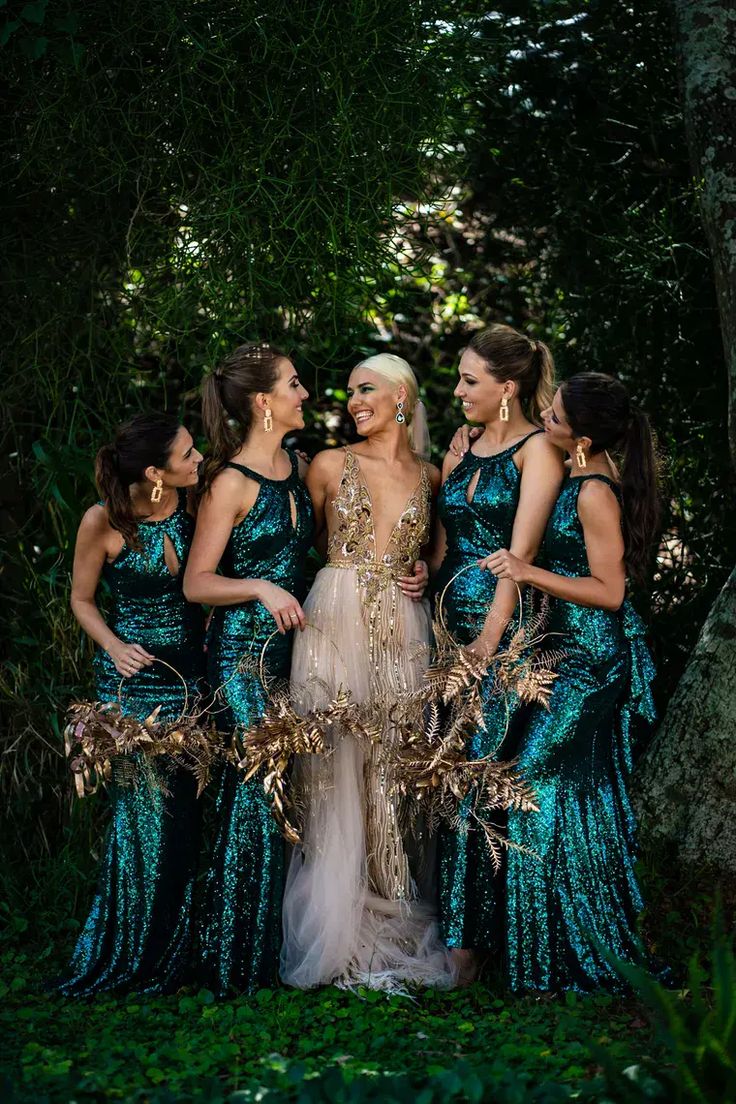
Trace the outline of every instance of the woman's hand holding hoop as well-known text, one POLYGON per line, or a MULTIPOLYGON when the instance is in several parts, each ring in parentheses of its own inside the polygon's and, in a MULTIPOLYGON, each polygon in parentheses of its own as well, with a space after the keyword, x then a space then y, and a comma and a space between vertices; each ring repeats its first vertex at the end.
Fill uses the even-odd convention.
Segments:
POLYGON ((518 585, 527 582, 527 575, 530 565, 525 561, 515 556, 506 549, 499 549, 491 555, 477 562, 480 567, 491 571, 498 578, 509 579, 518 585))
POLYGON ((257 597, 273 616, 279 632, 283 634, 293 629, 303 630, 306 625, 306 617, 300 604, 289 592, 267 580, 259 580, 257 597))
POLYGON ((138 644, 127 644, 119 640, 115 645, 111 646, 107 651, 119 674, 126 678, 131 677, 139 672, 144 666, 149 666, 155 661, 155 657, 149 653, 138 644))

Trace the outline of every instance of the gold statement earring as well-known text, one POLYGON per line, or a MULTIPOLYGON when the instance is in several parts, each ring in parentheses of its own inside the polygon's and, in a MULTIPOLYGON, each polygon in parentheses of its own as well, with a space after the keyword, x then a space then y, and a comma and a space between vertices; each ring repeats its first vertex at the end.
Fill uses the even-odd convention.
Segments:
POLYGON ((584 449, 582 445, 579 442, 576 448, 576 458, 578 466, 582 469, 585 469, 587 466, 587 461, 584 449))
POLYGON ((158 478, 151 493, 150 499, 152 503, 160 503, 163 493, 163 482, 161 478, 158 478))
POLYGON ((273 430, 273 423, 272 412, 270 407, 266 407, 264 414, 263 425, 264 431, 268 433, 273 430))
POLYGON ((509 422, 509 400, 507 395, 503 395, 501 400, 500 413, 500 420, 503 422, 509 422))

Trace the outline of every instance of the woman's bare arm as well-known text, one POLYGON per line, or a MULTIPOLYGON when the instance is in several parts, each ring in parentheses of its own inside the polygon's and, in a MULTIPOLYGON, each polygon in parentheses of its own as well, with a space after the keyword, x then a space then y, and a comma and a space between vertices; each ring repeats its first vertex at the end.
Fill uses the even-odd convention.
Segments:
POLYGON ((82 629, 109 655, 121 675, 129 677, 144 666, 150 665, 155 658, 137 643, 124 643, 106 623, 97 605, 96 594, 99 585, 102 569, 107 557, 121 551, 119 536, 110 527, 104 507, 96 504, 86 512, 81 521, 77 536, 72 574, 71 609, 82 629))
POLYGON ((500 550, 488 559, 489 568, 499 577, 499 587, 504 580, 514 580, 518 583, 532 585, 554 597, 584 606, 615 611, 621 606, 625 595, 624 543, 621 528, 620 505, 611 489, 601 482, 589 480, 580 490, 578 501, 578 512, 584 534, 590 576, 571 578, 551 572, 527 563, 505 550, 500 550))

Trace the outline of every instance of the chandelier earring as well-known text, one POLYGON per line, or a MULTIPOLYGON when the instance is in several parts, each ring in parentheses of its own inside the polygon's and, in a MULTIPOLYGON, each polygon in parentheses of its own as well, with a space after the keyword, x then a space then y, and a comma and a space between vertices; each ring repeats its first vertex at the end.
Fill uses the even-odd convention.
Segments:
POLYGON ((399 424, 404 424, 406 420, 405 416, 403 412, 404 408, 404 402, 400 400, 396 404, 397 411, 395 420, 399 424))

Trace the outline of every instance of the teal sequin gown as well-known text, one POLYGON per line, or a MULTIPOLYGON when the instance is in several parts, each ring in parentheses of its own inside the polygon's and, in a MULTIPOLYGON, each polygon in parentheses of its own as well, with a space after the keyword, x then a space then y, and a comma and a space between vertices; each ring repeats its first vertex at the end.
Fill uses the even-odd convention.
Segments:
MULTIPOLYGON (((192 930, 191 905, 199 838, 199 816, 194 779, 185 771, 165 773, 167 795, 146 785, 111 785, 112 821, 106 839, 97 890, 67 973, 57 986, 62 995, 85 996, 104 991, 170 992, 180 984, 188 962, 192 930)), ((203 690, 204 663, 204 626, 201 608, 184 600, 182 581, 195 523, 186 510, 186 493, 180 492, 176 511, 163 521, 139 523, 140 552, 126 545, 113 562, 104 564, 103 575, 113 597, 110 626, 123 641, 138 644, 182 673, 191 699, 203 690), (173 577, 164 559, 166 540, 172 545, 180 568, 173 577)), ((123 681, 121 700, 125 712, 143 720, 160 704, 160 719, 177 719, 186 704, 183 685, 173 672, 158 663, 123 681)), ((97 701, 117 701, 121 678, 108 654, 98 649, 95 658, 97 701)), ((126 771, 124 761, 116 762, 114 772, 126 771)))
MULTIPOLYGON (((281 906, 284 878, 284 844, 274 820, 259 775, 246 783, 237 767, 226 766, 221 779, 216 808, 216 836, 207 878, 201 933, 202 982, 221 996, 232 990, 251 992, 276 982, 281 935, 281 906)), ((266 579, 292 593, 301 603, 306 595, 305 567, 314 529, 311 501, 298 473, 298 459, 291 453, 292 473, 286 480, 272 480, 238 464, 229 465, 261 485, 256 501, 244 520, 233 530, 220 565, 226 577, 266 579), (296 525, 291 520, 291 498, 296 506, 296 525)), ((274 618, 259 601, 216 608, 209 648, 210 683, 214 691, 219 686, 227 708, 215 716, 222 732, 244 731, 261 716, 265 705, 263 688, 254 673, 236 671, 244 654, 258 662, 263 646, 276 628, 274 618)), ((275 636, 266 651, 265 670, 269 678, 288 678, 293 633, 275 636)))
MULTIPOLYGON (((626 789, 631 768, 630 742, 633 723, 651 724, 655 718, 651 687, 655 669, 645 644, 643 625, 627 601, 617 613, 553 600, 548 630, 561 633, 558 644, 566 653, 555 680, 549 708, 535 707, 518 749, 521 771, 538 793, 539 813, 509 813, 509 840, 535 852, 539 860, 511 849, 508 856, 507 939, 509 982, 514 990, 620 988, 620 983, 594 941, 626 961, 641 960, 634 927, 641 900, 634 871, 635 825, 626 789)), ((582 529, 577 512, 578 494, 586 479, 601 479, 619 495, 618 487, 602 475, 566 479, 547 528, 539 563, 557 574, 575 577, 590 575, 582 529)))
MULTIPOLYGON (((534 432, 500 453, 482 458, 468 451, 444 483, 439 495, 438 510, 447 535, 447 550, 434 586, 436 599, 457 572, 501 547, 509 547, 519 498, 521 474, 513 458, 534 432), (470 503, 468 489, 477 471, 480 475, 470 503)), ((486 949, 499 943, 501 919, 498 899, 499 879, 494 873, 483 837, 479 831, 453 831, 441 828, 439 836, 440 904, 440 930, 447 947, 486 949)), ((443 603, 448 628, 460 644, 468 644, 478 636, 495 593, 497 579, 490 571, 475 568, 464 572, 448 589, 443 603)), ((490 696, 492 675, 488 677, 483 691, 485 731, 479 729, 470 741, 468 754, 475 759, 492 753, 503 743, 507 717, 502 700, 490 696)), ((513 723, 514 701, 509 703, 513 723)))

